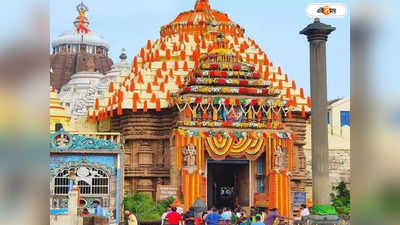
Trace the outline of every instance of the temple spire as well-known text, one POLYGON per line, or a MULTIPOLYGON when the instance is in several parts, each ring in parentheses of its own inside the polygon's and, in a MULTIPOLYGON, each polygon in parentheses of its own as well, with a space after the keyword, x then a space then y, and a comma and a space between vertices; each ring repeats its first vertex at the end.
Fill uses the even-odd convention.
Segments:
POLYGON ((78 4, 76 8, 79 14, 76 19, 75 18, 74 24, 78 33, 87 33, 90 31, 88 27, 89 23, 88 19, 86 16, 86 12, 88 11, 88 7, 82 2, 79 4, 78 4))
POLYGON ((194 8, 197 11, 202 11, 211 10, 211 6, 210 5, 209 0, 197 0, 194 8))

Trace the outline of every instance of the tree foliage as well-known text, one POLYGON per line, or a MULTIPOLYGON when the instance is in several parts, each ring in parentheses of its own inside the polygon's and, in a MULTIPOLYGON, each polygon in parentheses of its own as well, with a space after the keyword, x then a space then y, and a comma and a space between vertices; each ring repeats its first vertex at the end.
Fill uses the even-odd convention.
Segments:
POLYGON ((350 213, 350 192, 345 182, 341 181, 337 186, 333 186, 332 189, 335 192, 330 194, 332 206, 335 207, 336 210, 339 216, 345 219, 349 219, 350 213))
POLYGON ((134 213, 137 217, 139 221, 159 221, 167 206, 173 203, 174 199, 172 196, 167 199, 159 202, 154 202, 150 196, 144 193, 135 192, 133 195, 126 196, 124 199, 124 206, 125 210, 128 210, 134 213))

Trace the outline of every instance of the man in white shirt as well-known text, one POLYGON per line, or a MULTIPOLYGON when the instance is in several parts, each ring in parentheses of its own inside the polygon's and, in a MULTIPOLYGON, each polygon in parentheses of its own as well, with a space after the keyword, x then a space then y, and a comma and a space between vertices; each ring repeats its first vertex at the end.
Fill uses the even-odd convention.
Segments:
POLYGON ((310 211, 309 210, 306 206, 306 205, 303 204, 302 207, 300 215, 303 220, 303 217, 308 216, 310 215, 310 211))
POLYGON ((162 225, 164 225, 164 223, 166 219, 167 214, 170 212, 171 212, 171 208, 172 207, 168 206, 167 205, 166 212, 164 212, 161 218, 162 219, 161 224, 162 225))

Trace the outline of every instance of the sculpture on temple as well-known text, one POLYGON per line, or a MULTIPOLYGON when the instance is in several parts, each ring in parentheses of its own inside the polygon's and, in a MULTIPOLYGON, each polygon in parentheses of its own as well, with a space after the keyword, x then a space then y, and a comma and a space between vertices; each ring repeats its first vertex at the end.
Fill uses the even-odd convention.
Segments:
POLYGON ((278 146, 275 151, 274 158, 274 166, 276 170, 286 169, 284 165, 284 159, 286 156, 286 155, 283 149, 279 146, 278 146))
POLYGON ((182 148, 183 159, 184 163, 184 167, 188 169, 191 172, 195 169, 196 165, 196 149, 194 145, 192 144, 191 144, 187 146, 182 148))
POLYGON ((70 143, 70 139, 69 139, 68 135, 67 135, 63 133, 59 134, 61 135, 56 136, 55 140, 57 147, 61 147, 61 148, 65 147, 70 143))

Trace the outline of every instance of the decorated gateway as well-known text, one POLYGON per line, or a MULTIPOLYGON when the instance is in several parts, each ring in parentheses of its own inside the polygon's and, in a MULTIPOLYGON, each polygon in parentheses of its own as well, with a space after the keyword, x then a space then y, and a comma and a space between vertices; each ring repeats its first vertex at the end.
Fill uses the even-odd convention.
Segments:
POLYGON ((282 215, 289 216, 293 208, 293 196, 295 192, 304 192, 306 180, 305 162, 303 150, 306 120, 311 104, 310 98, 306 97, 302 88, 297 88, 295 82, 290 80, 280 67, 275 65, 253 40, 245 36, 245 30, 229 18, 227 14, 212 9, 208 0, 197 0, 193 10, 180 13, 171 23, 161 27, 160 38, 148 42, 133 59, 131 73, 124 74, 110 84, 104 98, 97 99, 92 109, 88 112, 87 121, 99 124, 109 123, 110 131, 121 132, 124 138, 124 194, 136 191, 147 193, 155 198, 159 196, 160 187, 167 186, 176 190, 186 209, 192 205, 197 198, 202 198, 210 206, 277 207, 282 215))

